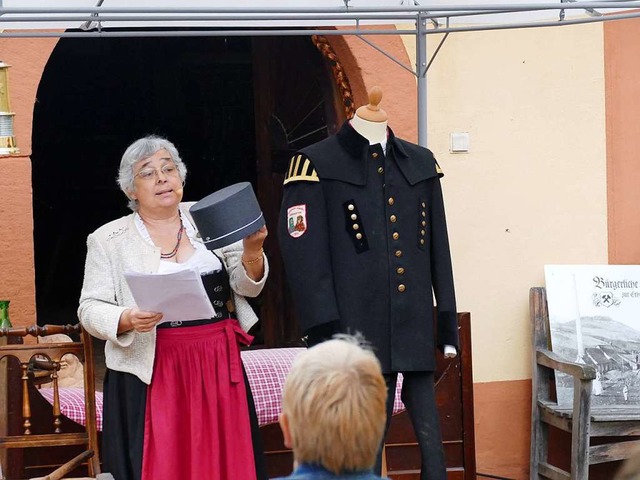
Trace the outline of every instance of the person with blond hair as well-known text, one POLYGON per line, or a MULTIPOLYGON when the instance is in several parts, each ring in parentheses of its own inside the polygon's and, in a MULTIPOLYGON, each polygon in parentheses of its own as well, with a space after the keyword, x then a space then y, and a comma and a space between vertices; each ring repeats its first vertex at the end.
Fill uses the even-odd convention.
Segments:
POLYGON ((359 337, 341 335, 310 348, 297 356, 284 384, 280 422, 286 447, 293 449, 295 471, 285 479, 293 480, 328 480, 332 479, 373 480, 382 478, 373 473, 377 452, 381 443, 385 427, 387 390, 379 362, 372 351, 363 346, 359 337))

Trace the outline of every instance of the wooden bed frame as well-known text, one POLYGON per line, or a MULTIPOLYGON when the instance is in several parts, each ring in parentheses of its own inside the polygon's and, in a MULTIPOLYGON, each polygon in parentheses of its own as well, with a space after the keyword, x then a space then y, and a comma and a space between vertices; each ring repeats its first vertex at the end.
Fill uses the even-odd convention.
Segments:
MULTIPOLYGON (((448 480, 475 480, 475 451, 470 322, 470 313, 458 313, 461 353, 454 359, 446 359, 439 353, 436 375, 436 397, 441 421, 448 476, 448 480)), ((403 411, 393 417, 386 441, 386 460, 387 476, 394 480, 418 480, 420 470, 420 454, 407 412, 403 411)), ((60 457, 69 458, 83 450, 79 447, 30 448, 26 456, 20 448, 7 451, 4 475, 9 479, 37 477, 51 471, 53 466, 60 465, 60 457)), ((284 447, 281 431, 277 423, 261 426, 268 469, 271 477, 286 475, 291 472, 293 460, 292 452, 284 447)), ((22 403, 20 383, 20 370, 16 362, 9 362, 6 366, 7 383, 0 387, 0 394, 5 396, 7 409, 6 426, 9 435, 20 435, 22 424, 22 403)), ((30 385, 29 395, 31 402, 32 425, 53 425, 52 407, 38 392, 35 386, 30 385)), ((62 416, 62 432, 84 431, 84 427, 62 416)), ((85 475, 80 468, 73 475, 85 475)))

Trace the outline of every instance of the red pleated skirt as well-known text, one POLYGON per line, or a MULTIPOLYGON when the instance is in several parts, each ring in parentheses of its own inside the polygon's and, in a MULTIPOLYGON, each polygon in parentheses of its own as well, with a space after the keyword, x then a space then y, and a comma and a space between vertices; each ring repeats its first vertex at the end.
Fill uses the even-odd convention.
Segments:
POLYGON ((252 480, 256 477, 246 391, 243 377, 239 345, 251 343, 252 338, 243 331, 236 320, 225 320, 217 323, 192 327, 158 329, 153 379, 148 389, 146 405, 142 480, 180 479, 189 480, 252 480))

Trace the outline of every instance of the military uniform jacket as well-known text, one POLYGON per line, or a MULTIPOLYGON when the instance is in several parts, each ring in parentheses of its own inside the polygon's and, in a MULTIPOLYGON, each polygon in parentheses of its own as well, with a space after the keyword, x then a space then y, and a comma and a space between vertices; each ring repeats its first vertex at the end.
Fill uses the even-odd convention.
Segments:
POLYGON ((303 149, 292 158, 286 176, 278 233, 286 271, 302 330, 338 320, 342 331, 350 333, 361 332, 372 345, 385 372, 430 371, 435 369, 435 346, 458 345, 455 295, 439 168, 433 155, 428 149, 396 138, 389 128, 386 156, 380 144, 371 145, 346 122, 337 134, 303 149), (437 319, 432 318, 434 293, 437 305, 437 319))

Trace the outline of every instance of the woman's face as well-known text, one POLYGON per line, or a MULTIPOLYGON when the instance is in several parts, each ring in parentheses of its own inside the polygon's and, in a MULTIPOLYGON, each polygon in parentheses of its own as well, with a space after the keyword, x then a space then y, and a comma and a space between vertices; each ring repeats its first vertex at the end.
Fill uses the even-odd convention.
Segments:
POLYGON ((181 200, 183 192, 181 179, 177 168, 168 152, 163 149, 151 156, 138 162, 134 167, 134 191, 130 193, 131 197, 138 200, 139 210, 145 211, 177 207, 181 200))

